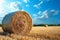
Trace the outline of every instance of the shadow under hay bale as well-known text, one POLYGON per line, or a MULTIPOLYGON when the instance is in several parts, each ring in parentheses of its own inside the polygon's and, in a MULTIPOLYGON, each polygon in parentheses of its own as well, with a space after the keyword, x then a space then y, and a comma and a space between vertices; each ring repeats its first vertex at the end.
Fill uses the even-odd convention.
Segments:
POLYGON ((3 20, 2 23, 2 28, 4 31, 5 32, 13 33, 18 34, 25 34, 29 33, 32 27, 32 20, 29 14, 23 11, 16 11, 18 12, 14 12, 6 15, 3 20))
POLYGON ((7 32, 0 32, 0 35, 6 36, 10 34, 7 32))

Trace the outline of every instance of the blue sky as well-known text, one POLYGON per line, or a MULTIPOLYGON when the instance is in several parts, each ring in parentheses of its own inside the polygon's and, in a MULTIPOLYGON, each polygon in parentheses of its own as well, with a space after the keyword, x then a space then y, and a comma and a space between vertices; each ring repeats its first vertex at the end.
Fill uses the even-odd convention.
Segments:
POLYGON ((4 16, 12 12, 19 11, 19 10, 28 12, 30 15, 32 19, 34 25, 35 24, 60 24, 60 0, 0 0, 0 23, 2 23, 2 18, 3 20, 4 16))

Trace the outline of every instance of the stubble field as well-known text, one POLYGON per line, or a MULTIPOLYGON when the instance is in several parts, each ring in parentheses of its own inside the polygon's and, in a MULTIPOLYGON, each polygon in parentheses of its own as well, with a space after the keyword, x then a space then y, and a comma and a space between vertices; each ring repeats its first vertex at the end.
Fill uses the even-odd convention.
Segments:
POLYGON ((0 40, 60 40, 60 26, 55 26, 43 27, 35 26, 37 27, 32 27, 32 30, 30 31, 31 32, 25 35, 21 35, 11 34, 3 32, 2 28, 0 26, 0 40))

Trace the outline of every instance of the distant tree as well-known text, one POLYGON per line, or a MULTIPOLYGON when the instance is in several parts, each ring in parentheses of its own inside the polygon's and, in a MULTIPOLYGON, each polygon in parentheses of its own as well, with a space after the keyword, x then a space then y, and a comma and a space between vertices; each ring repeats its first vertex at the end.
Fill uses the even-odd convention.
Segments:
POLYGON ((1 24, 0 24, 1 27, 3 25, 1 24))

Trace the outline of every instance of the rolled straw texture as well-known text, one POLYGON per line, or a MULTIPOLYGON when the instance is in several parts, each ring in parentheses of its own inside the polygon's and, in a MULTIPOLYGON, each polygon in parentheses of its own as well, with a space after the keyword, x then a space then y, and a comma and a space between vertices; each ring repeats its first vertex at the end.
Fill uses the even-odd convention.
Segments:
POLYGON ((32 20, 29 14, 23 11, 16 11, 18 12, 14 12, 6 15, 3 20, 2 23, 2 29, 6 32, 18 34, 24 34, 29 33, 32 27, 32 20))

